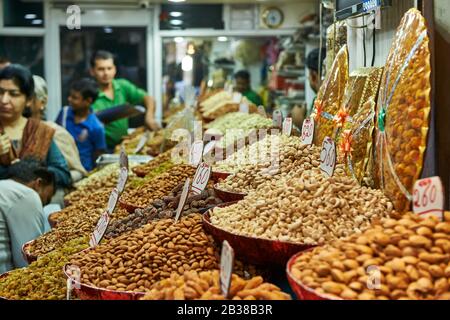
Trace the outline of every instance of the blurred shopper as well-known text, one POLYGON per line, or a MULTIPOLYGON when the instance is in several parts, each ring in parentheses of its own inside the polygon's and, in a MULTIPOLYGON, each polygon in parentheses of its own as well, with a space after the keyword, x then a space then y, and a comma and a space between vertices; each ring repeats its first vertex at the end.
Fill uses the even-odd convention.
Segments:
POLYGON ((235 89, 248 99, 251 102, 257 106, 259 106, 263 103, 261 98, 256 92, 251 89, 251 81, 250 74, 248 71, 242 70, 237 72, 234 76, 235 80, 235 89))
POLYGON ((7 175, 8 167, 17 160, 32 156, 44 162, 50 171, 54 173, 57 186, 64 188, 71 185, 71 176, 66 162, 59 149, 53 139, 55 130, 50 127, 40 120, 32 119, 28 119, 23 116, 26 106, 31 106, 34 95, 34 81, 31 72, 23 66, 13 64, 0 71, 0 179, 4 179, 7 175))
POLYGON ((41 162, 32 158, 26 158, 11 165, 8 169, 8 180, 0 180, 0 274, 13 269, 28 266, 22 254, 22 247, 25 243, 38 237, 44 233, 44 219, 43 206, 49 203, 55 190, 55 183, 53 173, 43 166, 41 162))
POLYGON ((88 171, 94 170, 95 165, 95 161, 101 154, 105 153, 107 148, 105 138, 105 131, 103 125, 97 117, 92 111, 91 106, 93 102, 97 99, 98 93, 98 88, 94 80, 85 78, 73 83, 70 90, 70 94, 68 98, 69 106, 64 107, 59 114, 57 119, 57 123, 67 129, 75 140, 83 166, 88 171))
MULTIPOLYGON (((147 94, 147 92, 137 87, 126 79, 115 79, 116 73, 117 72, 113 54, 106 51, 97 51, 92 57, 90 62, 91 66, 91 74, 95 79, 100 89, 100 93, 97 99, 92 106, 93 110, 96 112, 105 110, 128 103, 134 105, 143 104, 147 110, 145 118, 145 123, 148 128, 152 130, 158 130, 159 126, 154 117, 155 109, 155 100, 147 94)), ((116 145, 120 143, 123 136, 127 135, 129 126, 128 119, 121 119, 105 125, 106 141, 109 149, 113 149, 116 145)))

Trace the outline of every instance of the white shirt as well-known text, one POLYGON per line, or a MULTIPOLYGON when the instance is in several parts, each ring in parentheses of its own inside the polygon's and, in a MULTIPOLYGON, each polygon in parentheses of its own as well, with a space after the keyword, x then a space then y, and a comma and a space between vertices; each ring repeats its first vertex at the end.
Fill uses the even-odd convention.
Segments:
POLYGON ((22 254, 22 248, 23 244, 38 237, 44 233, 44 219, 42 203, 38 193, 26 186, 13 180, 0 180, 0 274, 15 268, 25 267, 27 264, 22 254))

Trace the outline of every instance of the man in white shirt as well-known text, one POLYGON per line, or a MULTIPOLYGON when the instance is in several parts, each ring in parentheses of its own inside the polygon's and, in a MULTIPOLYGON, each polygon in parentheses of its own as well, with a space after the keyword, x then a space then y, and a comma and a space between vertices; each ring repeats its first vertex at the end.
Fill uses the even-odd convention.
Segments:
POLYGON ((44 219, 43 206, 49 203, 55 191, 54 178, 53 173, 49 171, 38 161, 34 159, 24 159, 10 166, 8 180, 0 180, 0 274, 16 268, 25 267, 27 264, 23 256, 21 251, 23 244, 38 237, 44 233, 44 219))

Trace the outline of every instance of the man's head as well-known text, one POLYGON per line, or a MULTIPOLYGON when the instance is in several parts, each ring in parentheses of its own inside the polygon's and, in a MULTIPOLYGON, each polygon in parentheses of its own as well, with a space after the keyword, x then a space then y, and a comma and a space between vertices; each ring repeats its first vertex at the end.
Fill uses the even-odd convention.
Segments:
POLYGON ((100 51, 95 52, 91 58, 90 62, 91 68, 90 70, 91 76, 95 78, 97 82, 100 86, 107 86, 111 84, 116 75, 116 67, 114 61, 114 55, 107 51, 100 50, 100 51))
POLYGON ((246 91, 250 90, 250 75, 248 71, 242 70, 240 71, 239 71, 234 75, 235 81, 235 90, 241 93, 245 93, 246 91))
POLYGON ((50 203, 50 201, 55 192, 55 181, 54 174, 50 171, 38 160, 34 158, 26 158, 11 165, 8 169, 8 174, 9 178, 27 186, 37 192, 44 206, 50 203))
POLYGON ((312 90, 316 93, 319 91, 320 87, 320 77, 321 72, 319 72, 319 63, 321 67, 323 66, 323 62, 326 56, 326 50, 327 49, 323 48, 320 54, 320 49, 315 49, 308 54, 306 61, 307 68, 309 69, 309 79, 310 85, 312 90))
POLYGON ((9 59, 5 57, 1 56, 0 57, 0 70, 10 65, 11 63, 9 59))
POLYGON ((70 92, 68 99, 70 105, 74 111, 80 110, 84 110, 89 109, 98 96, 98 87, 95 81, 89 78, 85 78, 75 82, 71 85, 70 92))

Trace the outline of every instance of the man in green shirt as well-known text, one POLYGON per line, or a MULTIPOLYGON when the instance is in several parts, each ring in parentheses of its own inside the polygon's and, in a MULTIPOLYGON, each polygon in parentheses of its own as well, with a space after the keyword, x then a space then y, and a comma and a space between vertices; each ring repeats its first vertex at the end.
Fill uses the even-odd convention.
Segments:
MULTIPOLYGON (((145 118, 145 124, 151 130, 156 130, 160 128, 154 118, 155 106, 155 100, 144 91, 125 79, 115 79, 117 70, 114 61, 114 57, 112 53, 103 50, 95 52, 91 59, 91 74, 96 80, 100 88, 100 92, 97 100, 93 103, 92 107, 95 112, 102 111, 114 107, 128 103, 132 105, 143 104, 147 110, 145 118)), ((105 125, 105 130, 106 140, 108 148, 113 149, 116 145, 120 143, 123 136, 127 135, 128 125, 128 119, 124 118, 105 125)))
POLYGON ((251 89, 250 82, 250 75, 248 71, 242 70, 235 74, 235 89, 248 99, 251 102, 257 106, 263 105, 262 104, 262 100, 260 96, 254 91, 251 89))

